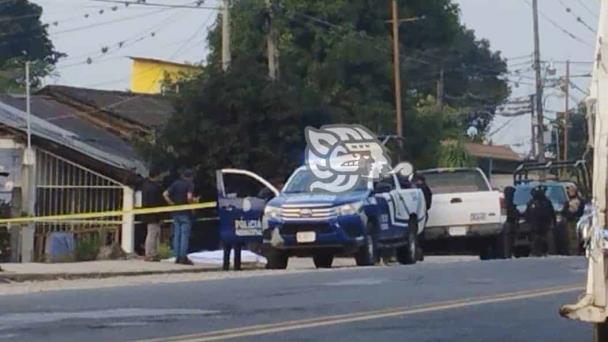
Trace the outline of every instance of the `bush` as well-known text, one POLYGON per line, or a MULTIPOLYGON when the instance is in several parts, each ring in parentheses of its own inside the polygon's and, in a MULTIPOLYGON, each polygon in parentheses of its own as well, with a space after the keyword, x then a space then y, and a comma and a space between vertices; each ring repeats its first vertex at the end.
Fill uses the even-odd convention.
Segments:
POLYGON ((172 251, 170 245, 166 243, 162 243, 159 245, 158 254, 158 255, 161 260, 170 258, 171 256, 172 258, 172 251))
POLYGON ((75 250, 75 257, 76 261, 91 261, 96 260, 98 254, 100 249, 101 245, 100 239, 98 234, 94 234, 79 238, 76 243, 75 250))
POLYGON ((6 228, 0 228, 0 262, 6 262, 10 261, 10 234, 6 228))

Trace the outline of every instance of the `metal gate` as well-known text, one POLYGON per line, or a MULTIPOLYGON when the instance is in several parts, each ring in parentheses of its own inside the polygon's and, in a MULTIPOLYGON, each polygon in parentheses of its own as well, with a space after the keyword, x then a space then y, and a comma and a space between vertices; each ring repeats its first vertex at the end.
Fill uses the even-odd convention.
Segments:
MULTIPOLYGON (((124 186, 118 182, 99 173, 77 164, 50 152, 36 149, 36 216, 45 216, 123 210, 123 192, 124 186)), ((106 217, 98 219, 74 220, 64 220, 53 222, 42 222, 36 224, 35 246, 35 259, 43 262, 46 258, 46 244, 51 233, 58 232, 69 232, 73 234, 75 241, 94 240, 101 245, 111 244, 119 239, 122 222, 122 217, 106 217)))

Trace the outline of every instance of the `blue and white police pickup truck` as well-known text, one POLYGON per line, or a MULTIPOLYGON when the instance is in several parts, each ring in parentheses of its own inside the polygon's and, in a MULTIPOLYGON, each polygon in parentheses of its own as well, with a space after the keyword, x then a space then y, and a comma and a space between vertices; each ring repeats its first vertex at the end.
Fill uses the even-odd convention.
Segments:
POLYGON ((398 172, 393 172, 375 182, 363 182, 351 191, 337 194, 307 191, 308 186, 315 178, 306 167, 299 167, 290 177, 281 191, 257 175, 243 170, 228 169, 218 171, 218 205, 222 241, 230 243, 261 244, 268 260, 267 269, 285 269, 291 256, 312 257, 317 268, 330 268, 335 255, 353 255, 358 266, 375 265, 381 254, 393 252, 401 264, 413 264, 422 257, 417 238, 423 231, 426 220, 426 206, 422 190, 414 188, 403 188, 400 181, 414 170, 409 164, 398 172), (244 182, 230 190, 226 180, 227 176, 249 177, 259 187, 243 186, 244 182))

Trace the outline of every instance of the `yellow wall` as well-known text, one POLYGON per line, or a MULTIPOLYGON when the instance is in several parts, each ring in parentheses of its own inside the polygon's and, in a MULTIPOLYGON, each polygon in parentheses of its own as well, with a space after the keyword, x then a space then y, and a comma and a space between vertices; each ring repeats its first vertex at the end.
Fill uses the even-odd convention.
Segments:
POLYGON ((183 65, 153 60, 133 58, 131 81, 131 91, 136 93, 157 94, 161 93, 161 87, 165 80, 165 77, 169 77, 171 81, 175 81, 180 78, 186 76, 191 76, 199 72, 200 68, 189 65, 183 65))

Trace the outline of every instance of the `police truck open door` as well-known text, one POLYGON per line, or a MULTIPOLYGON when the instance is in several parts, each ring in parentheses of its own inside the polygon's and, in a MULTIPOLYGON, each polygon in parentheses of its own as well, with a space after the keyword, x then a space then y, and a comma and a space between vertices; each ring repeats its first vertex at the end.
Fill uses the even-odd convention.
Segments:
MULTIPOLYGON (((278 195, 279 191, 270 183, 258 175, 249 171, 237 169, 224 169, 216 171, 218 198, 217 202, 220 227, 220 239, 225 250, 235 249, 235 268, 240 269, 240 248, 246 246, 255 252, 261 244, 262 240, 263 219, 264 209, 268 200, 278 195)), ((224 256, 224 269, 229 261, 229 257, 224 256)))

